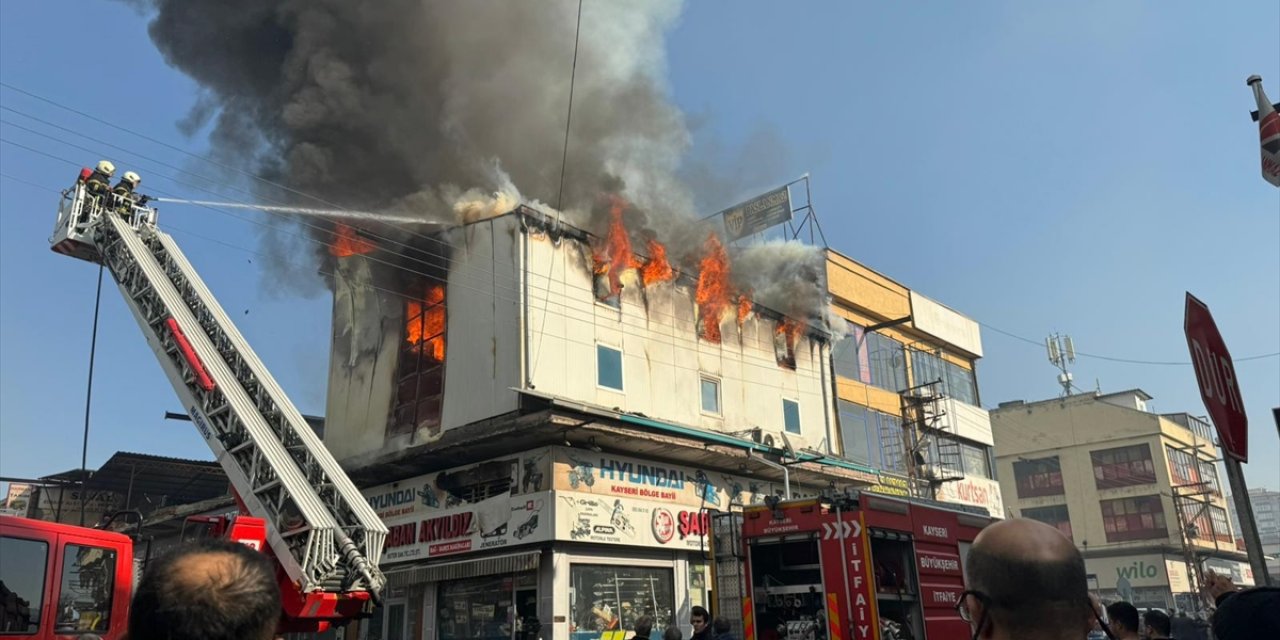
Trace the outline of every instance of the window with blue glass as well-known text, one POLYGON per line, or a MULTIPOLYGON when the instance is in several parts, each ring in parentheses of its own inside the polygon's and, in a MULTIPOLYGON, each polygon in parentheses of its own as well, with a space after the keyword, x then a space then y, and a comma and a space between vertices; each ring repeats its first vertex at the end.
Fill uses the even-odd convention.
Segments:
POLYGON ((918 385, 936 382, 940 384, 938 390, 948 396, 971 405, 978 406, 979 402, 974 371, 946 360, 935 353, 913 349, 910 350, 913 384, 918 385))
POLYGON ((840 431, 843 449, 842 456, 846 459, 886 471, 906 472, 905 453, 901 420, 896 416, 879 412, 857 404, 842 400, 838 402, 840 431))
POLYGON ((865 333, 861 327, 854 326, 851 334, 834 345, 833 352, 834 369, 837 375, 890 391, 899 392, 907 388, 907 379, 904 344, 892 338, 874 333, 865 333))
POLYGON ((597 384, 601 387, 623 391, 622 354, 620 350, 603 345, 597 345, 597 384))
POLYGON ((800 409, 798 402, 791 400, 783 399, 783 409, 784 427, 787 432, 801 434, 800 409))
POLYGON ((720 400, 720 382, 714 378, 702 377, 700 381, 701 411, 705 413, 718 415, 721 413, 720 400))

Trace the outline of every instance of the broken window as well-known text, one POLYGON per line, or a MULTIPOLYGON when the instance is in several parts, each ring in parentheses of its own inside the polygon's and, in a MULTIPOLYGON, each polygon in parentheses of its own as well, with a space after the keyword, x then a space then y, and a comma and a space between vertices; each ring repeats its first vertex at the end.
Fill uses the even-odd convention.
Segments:
POLYGON ((411 296, 406 299, 404 311, 404 338, 401 344, 397 372, 397 390, 388 435, 392 436, 410 433, 418 429, 426 428, 435 432, 440 428, 443 398, 444 369, 446 345, 446 323, 445 290, 444 285, 432 282, 417 298, 411 296))

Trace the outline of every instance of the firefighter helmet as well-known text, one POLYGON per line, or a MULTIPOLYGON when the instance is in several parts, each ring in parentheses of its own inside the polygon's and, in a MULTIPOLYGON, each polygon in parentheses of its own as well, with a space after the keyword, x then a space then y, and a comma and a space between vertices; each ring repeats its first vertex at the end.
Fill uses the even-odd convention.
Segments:
POLYGON ((140 176, 136 173, 132 171, 127 171, 123 176, 123 181, 129 183, 131 187, 136 188, 140 183, 140 176))
POLYGON ((96 168, 98 171, 109 176, 113 175, 115 170, 114 164, 107 160, 102 160, 97 163, 96 168))

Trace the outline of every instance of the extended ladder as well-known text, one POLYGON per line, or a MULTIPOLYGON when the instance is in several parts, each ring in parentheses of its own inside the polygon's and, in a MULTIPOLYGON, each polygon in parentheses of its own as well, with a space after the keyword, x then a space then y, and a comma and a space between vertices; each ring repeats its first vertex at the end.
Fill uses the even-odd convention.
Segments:
POLYGON ((54 251, 106 265, 154 352, 200 433, 215 454, 248 512, 268 522, 267 542, 290 579, 305 593, 367 591, 376 598, 385 581, 377 566, 388 531, 238 331, 173 240, 155 226, 155 209, 128 205, 121 207, 88 193, 82 183, 64 193, 52 242, 54 251))

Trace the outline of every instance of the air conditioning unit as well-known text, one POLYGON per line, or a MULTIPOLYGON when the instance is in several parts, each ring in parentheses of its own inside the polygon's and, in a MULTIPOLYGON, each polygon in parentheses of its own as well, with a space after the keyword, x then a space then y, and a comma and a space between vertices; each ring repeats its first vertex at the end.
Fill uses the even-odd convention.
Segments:
POLYGON ((781 439, 773 432, 767 431, 759 427, 756 427, 751 430, 751 437, 753 442, 771 448, 777 448, 781 443, 781 439))

